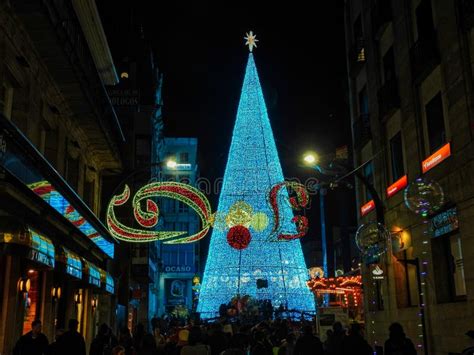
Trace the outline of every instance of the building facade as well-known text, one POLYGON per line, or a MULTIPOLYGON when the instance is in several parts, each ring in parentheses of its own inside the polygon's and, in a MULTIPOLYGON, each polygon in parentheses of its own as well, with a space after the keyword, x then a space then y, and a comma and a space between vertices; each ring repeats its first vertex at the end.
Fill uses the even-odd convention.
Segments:
MULTIPOLYGON (((464 335, 472 326, 474 292, 473 261, 474 244, 471 240, 474 228, 472 199, 474 195, 472 184, 474 171, 473 84, 472 66, 474 62, 473 18, 474 8, 469 1, 418 0, 404 1, 382 1, 354 0, 345 3, 345 20, 348 76, 355 166, 359 166, 366 179, 372 182, 383 204, 383 213, 378 216, 391 233, 386 252, 382 257, 361 263, 365 295, 366 333, 372 345, 382 346, 388 335, 388 327, 392 321, 399 321, 420 352, 435 354, 457 353, 467 346, 468 338, 464 335), (410 211, 404 203, 403 188, 420 177, 440 185, 444 192, 444 203, 437 202, 439 210, 424 218, 410 211)), ((359 224, 377 221, 374 198, 362 185, 358 183, 357 200, 359 208, 359 224)))
POLYGON ((116 243, 98 217, 103 206, 101 195, 104 175, 121 168, 122 164, 118 148, 124 137, 104 86, 116 84, 117 77, 94 1, 80 0, 70 2, 0 1, 0 275, 0 354, 10 354, 19 336, 31 330, 31 321, 39 318, 43 324, 43 331, 51 342, 54 338, 56 328, 66 328, 69 319, 78 319, 79 331, 85 338, 88 348, 97 331, 97 324, 104 322, 114 327, 116 296, 116 278, 112 273, 116 243))
MULTIPOLYGON (((158 315, 169 313, 176 315, 180 312, 189 313, 193 310, 193 277, 200 274, 199 255, 199 242, 179 245, 169 245, 157 243, 162 266, 159 278, 159 304, 158 315)), ((162 153, 162 161, 166 162, 161 171, 163 181, 174 181, 189 184, 194 186, 198 177, 197 150, 197 138, 171 138, 165 137, 162 153)), ((181 202, 173 199, 162 199, 160 207, 162 214, 161 228, 165 231, 186 231, 190 235, 198 232, 200 227, 199 218, 193 210, 181 202)))

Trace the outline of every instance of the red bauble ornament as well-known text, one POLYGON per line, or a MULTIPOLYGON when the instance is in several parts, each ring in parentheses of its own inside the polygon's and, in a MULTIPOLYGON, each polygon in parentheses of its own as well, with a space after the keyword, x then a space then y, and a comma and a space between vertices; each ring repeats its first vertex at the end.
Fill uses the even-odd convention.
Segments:
POLYGON ((227 239, 228 243, 231 247, 235 249, 240 250, 247 248, 251 240, 251 235, 249 229, 241 225, 237 225, 230 228, 227 234, 227 239))

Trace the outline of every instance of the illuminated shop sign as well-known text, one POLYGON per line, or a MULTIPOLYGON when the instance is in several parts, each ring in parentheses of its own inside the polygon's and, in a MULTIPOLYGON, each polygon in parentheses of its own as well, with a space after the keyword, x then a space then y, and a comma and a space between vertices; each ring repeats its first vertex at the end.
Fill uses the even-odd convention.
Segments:
POLYGON ((387 197, 388 198, 392 197, 394 195, 398 192, 404 189, 407 185, 407 175, 404 175, 404 176, 388 187, 386 191, 387 197))
POLYGON ((171 273, 174 272, 182 272, 180 273, 194 272, 194 268, 192 266, 188 265, 168 265, 170 266, 165 266, 165 272, 171 273))
POLYGON ((457 208, 453 207, 449 209, 438 214, 431 218, 431 229, 433 233, 432 236, 434 237, 438 237, 452 232, 458 230, 459 226, 458 225, 458 221, 457 208))
POLYGON ((379 264, 373 264, 372 266, 371 264, 370 272, 373 280, 382 280, 385 278, 383 269, 382 268, 381 269, 379 264))
POLYGON ((360 208, 361 216, 364 216, 370 212, 374 209, 375 209, 375 204, 374 200, 370 200, 360 208))
POLYGON ((451 155, 450 144, 451 143, 448 143, 442 147, 422 162, 422 172, 425 173, 427 172, 439 164, 451 155))

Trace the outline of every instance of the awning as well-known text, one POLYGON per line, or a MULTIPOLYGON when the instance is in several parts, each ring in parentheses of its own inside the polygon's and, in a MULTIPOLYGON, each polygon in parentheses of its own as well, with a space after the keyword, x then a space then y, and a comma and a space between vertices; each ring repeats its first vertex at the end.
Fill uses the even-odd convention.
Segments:
POLYGON ((111 294, 114 294, 115 288, 115 283, 113 277, 107 272, 103 270, 101 270, 101 274, 102 288, 107 292, 111 294))
POLYGON ((76 254, 63 247, 62 246, 62 251, 58 257, 58 261, 64 263, 65 267, 65 272, 70 275, 78 279, 82 279, 82 265, 81 258, 76 254))
POLYGON ((2 218, 0 221, 0 243, 7 245, 20 245, 28 248, 26 257, 29 259, 52 268, 55 266, 55 249, 51 240, 20 222, 16 220, 8 218, 2 218))
POLYGON ((96 286, 100 288, 101 284, 101 272, 99 268, 90 262, 84 259, 83 258, 84 266, 84 281, 85 281, 92 285, 96 286))

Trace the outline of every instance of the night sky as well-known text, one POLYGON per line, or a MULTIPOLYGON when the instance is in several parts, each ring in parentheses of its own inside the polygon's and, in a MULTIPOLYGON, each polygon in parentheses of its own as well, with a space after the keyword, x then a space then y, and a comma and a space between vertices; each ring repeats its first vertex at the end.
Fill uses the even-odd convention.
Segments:
MULTIPOLYGON (((134 1, 123 7, 111 0, 103 0, 97 2, 115 62, 127 54, 126 36, 131 27, 130 23, 143 25, 145 35, 153 48, 157 63, 164 75, 164 105, 165 135, 170 136, 189 136, 199 138, 199 162, 201 176, 212 179, 223 175, 249 50, 244 45, 245 32, 253 30, 259 40, 254 55, 264 93, 275 138, 285 176, 304 178, 312 172, 297 166, 304 150, 313 149, 323 154, 334 152, 336 147, 350 143, 350 120, 346 93, 347 79, 346 74, 343 0, 320 2, 316 8, 303 1, 286 2, 287 6, 277 7, 269 2, 265 5, 261 2, 225 2, 220 3, 176 1, 158 5, 156 1, 134 1)), ((315 209, 309 213, 316 217, 319 212, 315 209)), ((314 220, 313 228, 319 225, 319 220, 314 220)))

